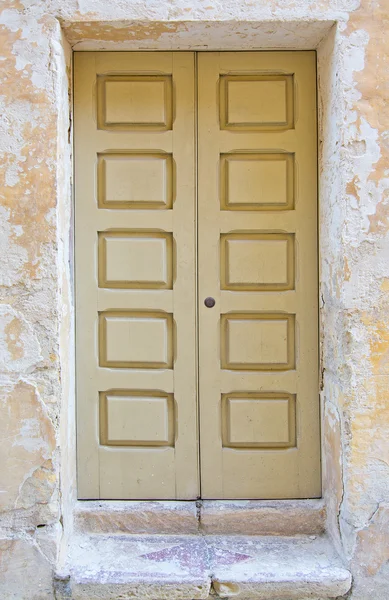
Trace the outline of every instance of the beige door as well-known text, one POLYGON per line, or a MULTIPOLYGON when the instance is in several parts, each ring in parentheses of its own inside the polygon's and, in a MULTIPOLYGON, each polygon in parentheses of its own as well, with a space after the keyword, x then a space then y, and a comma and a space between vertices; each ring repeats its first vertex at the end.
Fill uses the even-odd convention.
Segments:
POLYGON ((75 173, 76 193, 75 208, 77 396, 78 416, 78 490, 80 498, 196 498, 199 494, 198 470, 195 311, 195 216, 194 53, 75 53, 75 173))
POLYGON ((310 52, 257 53, 199 53, 197 74, 194 53, 76 53, 75 74, 76 293, 78 444, 78 485, 80 498, 279 498, 320 496, 317 307, 315 54, 310 52), (197 472, 201 455, 201 486, 197 472), (195 79, 199 88, 195 104, 195 79))
POLYGON ((199 323, 200 329, 199 378, 201 461, 201 488, 203 498, 300 498, 320 495, 320 445, 318 388, 316 134, 315 58, 314 52, 222 53, 198 54, 198 103, 199 323), (206 308, 203 299, 210 296, 216 300, 214 308, 206 308))

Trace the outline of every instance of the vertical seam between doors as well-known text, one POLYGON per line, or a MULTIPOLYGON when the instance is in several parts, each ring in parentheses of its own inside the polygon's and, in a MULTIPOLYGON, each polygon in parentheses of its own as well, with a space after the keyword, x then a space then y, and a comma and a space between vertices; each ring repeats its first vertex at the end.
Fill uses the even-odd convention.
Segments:
POLYGON ((196 360, 196 389, 197 421, 198 425, 197 429, 198 447, 197 457, 198 461, 198 486, 199 492, 198 497, 202 498, 201 487, 201 431, 200 408, 200 400, 199 396, 200 390, 200 375, 199 371, 200 367, 199 346, 200 339, 199 290, 199 279, 198 256, 199 241, 198 200, 198 147, 199 149, 198 139, 198 53, 194 51, 194 93, 195 97, 194 102, 195 109, 194 122, 195 166, 194 164, 195 188, 195 221, 194 225, 195 229, 195 279, 196 301, 195 321, 196 337, 196 350, 195 354, 196 360))

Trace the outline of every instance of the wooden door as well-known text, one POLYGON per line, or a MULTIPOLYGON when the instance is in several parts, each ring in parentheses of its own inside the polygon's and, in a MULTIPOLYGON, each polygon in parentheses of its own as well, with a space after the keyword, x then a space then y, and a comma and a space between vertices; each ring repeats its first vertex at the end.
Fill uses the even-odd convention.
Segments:
POLYGON ((194 53, 75 53, 75 176, 76 190, 75 213, 78 488, 80 498, 136 499, 140 498, 191 499, 199 496, 195 313, 195 224, 194 53))
POLYGON ((309 52, 199 53, 198 58, 198 94, 195 98, 195 53, 86 53, 75 54, 75 208, 78 486, 80 498, 149 499, 240 498, 296 498, 320 496, 320 451, 318 373, 317 237, 315 53, 309 52), (201 457, 201 487, 199 479, 199 453, 201 457))
POLYGON ((318 376, 317 203, 316 97, 315 52, 215 53, 198 54, 198 127, 199 353, 201 469, 202 498, 295 498, 319 496, 321 490, 318 376), (203 303, 206 297, 214 297, 215 305, 209 308, 203 303))

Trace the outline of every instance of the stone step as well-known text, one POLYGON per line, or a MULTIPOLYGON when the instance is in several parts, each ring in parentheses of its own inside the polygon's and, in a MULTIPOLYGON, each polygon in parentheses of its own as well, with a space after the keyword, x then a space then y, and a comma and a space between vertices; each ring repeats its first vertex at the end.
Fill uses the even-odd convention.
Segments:
POLYGON ((171 501, 81 501, 76 504, 75 513, 75 526, 78 531, 89 534, 96 533, 110 534, 114 533, 183 535, 187 534, 234 535, 298 535, 323 534, 325 527, 326 513, 323 499, 300 500, 282 500, 262 501, 249 500, 243 501, 231 500, 171 501))
POLYGON ((263 537, 245 536, 165 536, 84 534, 72 537, 66 568, 56 579, 56 599, 61 600, 158 600, 189 600, 206 599, 210 596, 224 598, 275 600, 321 600, 338 597, 347 593, 351 585, 351 576, 340 560, 326 536, 263 537))

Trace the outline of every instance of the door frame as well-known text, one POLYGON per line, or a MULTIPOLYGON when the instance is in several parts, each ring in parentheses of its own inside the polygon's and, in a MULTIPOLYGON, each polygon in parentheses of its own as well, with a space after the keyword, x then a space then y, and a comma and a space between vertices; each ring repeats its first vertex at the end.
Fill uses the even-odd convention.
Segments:
MULTIPOLYGON (((71 192, 72 168, 71 154, 72 130, 66 115, 71 114, 70 98, 73 89, 67 76, 72 62, 72 50, 144 50, 146 45, 131 36, 129 42, 123 42, 123 28, 132 26, 123 22, 115 31, 105 28, 103 24, 73 20, 63 23, 65 35, 62 40, 61 87, 61 104, 64 116, 58 127, 57 143, 63 150, 64 162, 59 194, 59 203, 63 207, 59 225, 60 240, 71 240, 62 248, 64 259, 70 268, 65 277, 64 292, 69 299, 65 307, 70 317, 62 322, 60 334, 60 357, 63 376, 61 434, 62 461, 61 466, 64 506, 65 514, 72 518, 73 511, 80 509, 80 501, 76 500, 75 487, 74 366, 73 259, 72 242, 73 236, 72 213, 73 198, 71 192)), ((337 60, 347 60, 339 46, 335 21, 313 21, 307 24, 310 35, 308 45, 299 32, 300 22, 290 23, 290 38, 282 40, 282 50, 292 50, 312 49, 317 51, 318 61, 319 187, 319 218, 320 260, 319 277, 321 289, 320 320, 321 398, 325 399, 332 396, 333 383, 323 375, 333 368, 330 353, 332 341, 327 334, 324 326, 336 317, 336 302, 329 303, 330 275, 326 262, 341 258, 342 251, 331 239, 331 220, 334 209, 328 204, 330 195, 341 189, 342 173, 327 157, 339 155, 341 129, 331 127, 333 116, 339 109, 339 100, 333 82, 337 67, 337 60)), ((328 525, 336 531, 337 527, 338 490, 343 487, 342 472, 337 465, 342 464, 342 450, 339 413, 334 402, 330 400, 322 404, 322 423, 323 501, 312 501, 297 500, 299 506, 311 510, 317 522, 323 523, 323 505, 329 505, 328 525)), ((249 23, 247 36, 243 41, 232 23, 217 22, 213 25, 204 43, 206 49, 244 51, 273 49, 273 40, 267 35, 268 23, 249 23), (221 30, 224 37, 220 38, 221 30)), ((182 40, 182 31, 177 30, 165 48, 166 41, 162 38, 147 43, 147 50, 200 50, 202 45, 192 46, 193 40, 201 39, 205 22, 198 21, 193 23, 185 33, 186 39, 182 40)), ((222 508, 228 522, 241 520, 236 501, 225 501, 222 506, 218 500, 218 510, 222 508)), ((286 511, 290 509, 284 501, 272 501, 271 506, 278 507, 285 523, 286 511)), ((259 512, 269 506, 269 501, 256 501, 252 508, 259 512)), ((150 27, 156 29, 162 25, 157 22, 143 26, 146 33, 150 27)))

